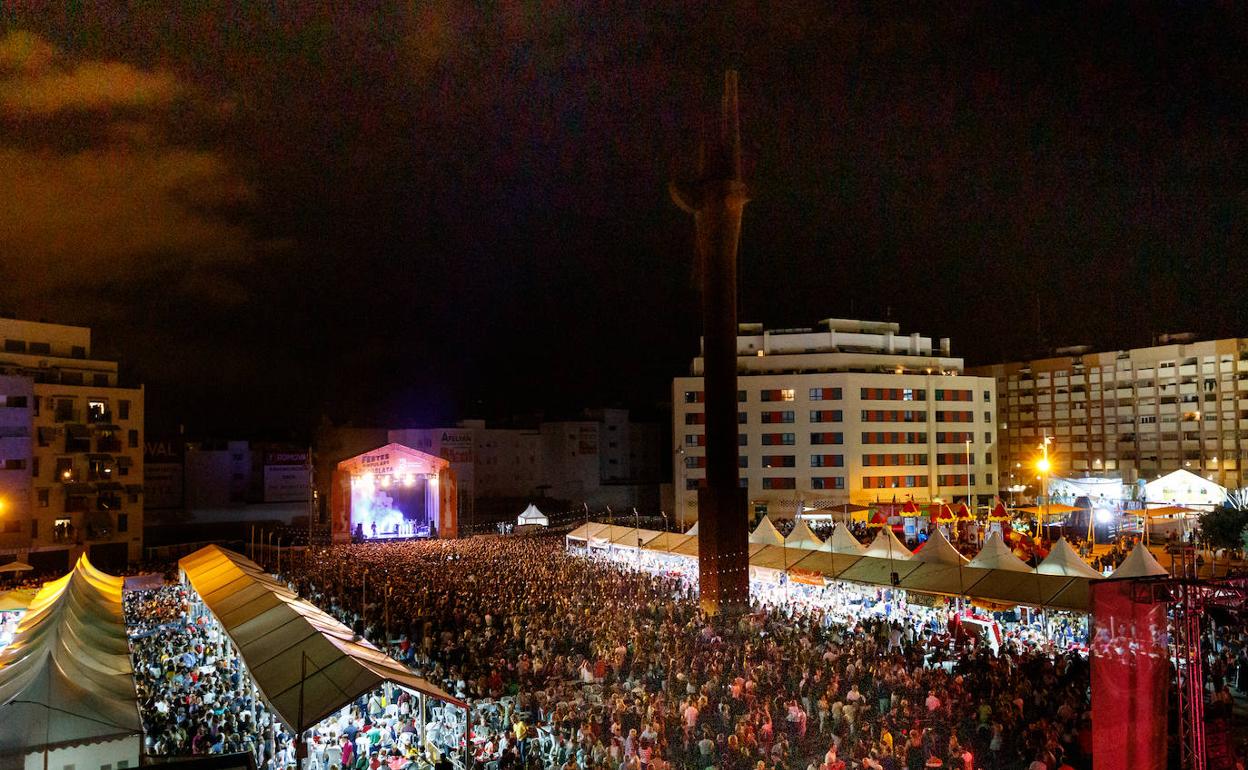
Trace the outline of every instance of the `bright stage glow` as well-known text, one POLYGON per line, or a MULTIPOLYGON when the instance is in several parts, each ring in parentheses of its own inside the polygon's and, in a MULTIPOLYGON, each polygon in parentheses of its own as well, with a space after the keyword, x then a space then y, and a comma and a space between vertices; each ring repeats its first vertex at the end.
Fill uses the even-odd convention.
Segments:
POLYGON ((428 536, 432 535, 432 521, 436 514, 436 495, 430 494, 431 488, 419 482, 425 477, 408 473, 395 479, 389 474, 381 475, 379 480, 370 474, 364 474, 359 477, 362 483, 351 483, 351 525, 353 534, 366 539, 428 536))
POLYGON ((1095 519, 1098 524, 1107 524, 1113 521, 1114 517, 1114 513, 1112 510, 1105 508, 1097 508, 1095 511, 1095 519))
POLYGON ((1042 473, 1048 473, 1051 469, 1051 464, 1047 457, 1042 457, 1037 461, 1036 466, 1038 470, 1042 473))

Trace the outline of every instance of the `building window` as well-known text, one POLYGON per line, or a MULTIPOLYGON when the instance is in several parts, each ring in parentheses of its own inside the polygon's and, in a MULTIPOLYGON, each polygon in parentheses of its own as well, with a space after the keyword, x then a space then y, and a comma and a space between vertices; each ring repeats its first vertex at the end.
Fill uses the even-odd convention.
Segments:
POLYGON ((764 455, 762 458, 762 467, 766 468, 795 467, 795 457, 792 455, 764 455))
POLYGON ((706 439, 705 434, 686 434, 685 443, 688 446, 705 446, 705 441, 706 439))
POLYGON ((27 408, 27 396, 6 396, 0 395, 0 408, 27 408))
POLYGON ((898 388, 860 388, 860 400, 884 400, 907 401, 926 401, 926 391, 922 389, 898 388))
POLYGON ((843 418, 842 410, 810 410, 809 422, 841 422, 843 418))
POLYGON ((984 422, 988 423, 992 422, 992 411, 984 411, 984 422))
POLYGON ((892 432, 863 432, 861 436, 861 442, 865 444, 927 444, 928 433, 923 432, 908 432, 904 433, 892 432))
POLYGON ((749 458, 746 456, 738 455, 738 468, 749 468, 749 458))
POLYGON ((26 467, 26 463, 24 458, 10 458, 8 459, 0 460, 0 470, 24 470, 26 467))
POLYGON ((130 400, 119 400, 118 405, 118 415, 120 420, 129 420, 130 400))
POLYGON ((792 423, 796 420, 794 411, 788 410, 786 411, 766 411, 761 414, 761 422, 765 424, 792 423))
POLYGON ((748 416, 746 412, 737 412, 737 418, 738 424, 747 424, 748 416))
POLYGON ((925 422, 927 418, 927 411, 903 410, 861 410, 861 420, 865 422, 925 422))
POLYGON ((984 400, 987 404, 991 402, 991 391, 987 390, 983 390, 983 396, 984 400))
POLYGON ((795 445, 795 433, 766 433, 762 435, 762 444, 766 446, 779 445, 795 445))
POLYGON ((701 425, 705 424, 705 414, 701 412, 695 413, 687 413, 685 416, 685 425, 701 425))
POLYGON ((795 478, 789 477, 764 477, 762 480, 762 488, 767 490, 784 489, 796 489, 795 478))
POLYGON ((706 456, 685 456, 684 464, 686 468, 706 468, 706 456))
POLYGON ((30 536, 32 540, 38 540, 38 519, 31 519, 31 532, 30 536))
POLYGON ((843 433, 837 432, 817 432, 810 434, 810 443, 814 445, 826 445, 830 444, 835 445, 843 444, 843 433))
POLYGON ((811 467, 843 467, 844 463, 843 455, 837 454, 817 454, 810 457, 810 463, 811 467))
POLYGON ((845 479, 841 476, 827 476, 825 477, 811 477, 812 489, 845 489, 845 479))
POLYGON ((748 445, 748 435, 743 433, 738 433, 738 447, 744 447, 748 445))
POLYGON ((128 513, 117 513, 117 531, 123 533, 128 531, 128 513))
POLYGON ((936 422, 973 422, 973 412, 969 411, 958 411, 936 410, 936 422))
POLYGON ((738 390, 737 395, 737 399, 739 403, 747 401, 748 396, 746 390, 738 390))
POLYGON ((794 389, 781 389, 781 400, 790 402, 795 400, 795 393, 794 389))
POLYGON ((692 491, 706 487, 706 479, 686 479, 685 486, 687 491, 692 491))
POLYGON ((705 397, 704 391, 684 391, 684 402, 688 404, 693 403, 704 403, 705 397))
POLYGON ((809 391, 809 400, 813 401, 834 400, 842 400, 842 388, 838 387, 830 388, 811 388, 809 391))
POLYGON ((37 498, 38 506, 42 508, 49 508, 50 490, 47 488, 41 488, 37 490, 37 498))

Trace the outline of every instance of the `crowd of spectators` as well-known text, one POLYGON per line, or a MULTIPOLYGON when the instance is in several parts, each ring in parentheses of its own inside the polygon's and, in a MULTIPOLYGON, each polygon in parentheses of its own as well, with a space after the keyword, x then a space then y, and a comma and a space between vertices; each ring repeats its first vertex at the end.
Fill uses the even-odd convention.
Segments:
POLYGON ((250 752, 262 763, 277 757, 285 738, 280 723, 276 723, 255 693, 251 683, 231 645, 210 615, 192 613, 186 590, 175 583, 158 589, 124 592, 123 607, 130 632, 131 654, 144 731, 145 753, 157 756, 182 756, 250 752))
POLYGON ((479 705, 469 737, 477 763, 487 767, 532 766, 559 768, 825 768, 1014 767, 1052 770, 1091 766, 1087 659, 1080 654, 1008 640, 996 655, 972 637, 953 634, 936 612, 912 622, 828 613, 808 605, 762 606, 724 623, 702 615, 691 580, 679 574, 652 574, 598 558, 569 554, 555 538, 511 537, 337 546, 292 561, 287 577, 295 588, 431 680, 479 705))

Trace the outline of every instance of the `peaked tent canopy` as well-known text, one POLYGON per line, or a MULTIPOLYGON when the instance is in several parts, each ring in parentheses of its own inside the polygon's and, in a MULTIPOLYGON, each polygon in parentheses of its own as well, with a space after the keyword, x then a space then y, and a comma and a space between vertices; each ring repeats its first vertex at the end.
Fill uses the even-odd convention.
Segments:
POLYGON ((888 559, 900 559, 907 560, 911 558, 911 553, 897 538, 890 527, 883 527, 872 542, 865 549, 862 555, 888 559))
POLYGON ((921 514, 921 510, 913 500, 908 500, 902 507, 899 514, 903 517, 916 517, 921 514))
POLYGON ((990 513, 987 519, 990 522, 1006 522, 1011 520, 1011 516, 1003 503, 998 501, 990 513))
POLYGON ((846 526, 839 524, 825 542, 830 552, 854 555, 863 555, 867 548, 855 538, 846 526))
POLYGON ((951 544, 939 528, 934 528, 925 543, 915 551, 912 558, 920 562, 944 564, 954 566, 966 564, 968 560, 958 552, 956 548, 951 544))
POLYGON ((1112 574, 1109 578, 1134 578, 1165 575, 1169 573, 1142 543, 1137 543, 1134 549, 1112 574))
POLYGON ((985 542, 979 553, 966 565, 971 567, 989 569, 998 569, 1022 572, 1033 572, 1032 568, 1012 553, 1011 549, 1006 545, 998 532, 993 532, 985 542))
POLYGON ((823 541, 816 536, 804 519, 798 521, 792 532, 783 541, 787 548, 799 548, 811 550, 817 550, 823 547, 823 541))
POLYGON ((1063 536, 1056 542, 1048 555, 1037 567, 1037 572, 1045 574, 1086 577, 1090 579, 1098 579, 1103 576, 1084 561, 1075 551, 1063 536))
POLYGON ((323 611, 300 598, 263 572, 257 564, 238 554, 211 544, 179 560, 179 569, 232 639, 263 697, 282 722, 298 734, 387 681, 464 708, 466 704, 423 679, 416 676, 323 611))
POLYGON ((767 516, 763 516, 753 532, 748 536, 748 542, 769 545, 781 545, 785 543, 785 538, 777 529, 767 516))
POLYGON ((41 753, 48 748, 92 744, 99 758, 137 763, 141 740, 141 725, 121 601, 123 579, 104 574, 93 567, 84 554, 69 574, 43 585, 19 623, 13 642, 0 653, 0 720, 5 726, 0 732, 0 757, 41 753))
POLYGON ((549 526, 549 519, 534 504, 530 503, 526 509, 520 514, 517 520, 517 525, 526 525, 549 526))
POLYGON ((697 536, 699 531, 698 522, 695 521, 694 525, 684 534, 691 536, 697 536))
POLYGON ((1227 489, 1190 471, 1181 468, 1145 484, 1144 493, 1145 499, 1151 503, 1165 503, 1183 506, 1192 505, 1212 506, 1222 504, 1227 499, 1227 489))

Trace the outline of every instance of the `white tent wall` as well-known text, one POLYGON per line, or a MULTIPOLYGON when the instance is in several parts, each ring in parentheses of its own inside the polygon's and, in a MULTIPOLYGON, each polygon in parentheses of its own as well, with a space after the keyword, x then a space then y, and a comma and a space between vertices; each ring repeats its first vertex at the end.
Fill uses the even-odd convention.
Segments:
MULTIPOLYGON (((57 770, 67 767, 88 769, 112 765, 115 770, 138 767, 142 748, 142 741, 138 734, 120 739, 66 747, 57 748, 48 752, 46 765, 42 751, 27 754, 24 759, 23 770, 45 770, 45 768, 57 770)), ((0 768, 5 767, 4 760, 0 757, 0 768)))

